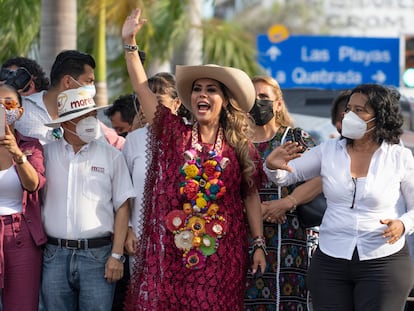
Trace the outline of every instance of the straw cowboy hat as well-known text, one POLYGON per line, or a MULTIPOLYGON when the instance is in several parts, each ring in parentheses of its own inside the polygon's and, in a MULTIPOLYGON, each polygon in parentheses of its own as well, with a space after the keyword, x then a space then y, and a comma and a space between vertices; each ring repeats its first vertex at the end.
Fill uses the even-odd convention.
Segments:
POLYGON ((68 121, 81 116, 95 110, 105 109, 109 106, 98 107, 95 103, 92 96, 91 92, 81 87, 74 89, 70 89, 60 93, 57 98, 58 112, 58 118, 49 123, 47 123, 44 125, 55 128, 59 127, 62 122, 68 121))
POLYGON ((191 94, 194 81, 203 78, 213 79, 220 82, 225 85, 230 92, 229 97, 235 99, 239 108, 246 112, 250 111, 254 104, 255 98, 255 90, 252 82, 248 75, 244 72, 242 70, 230 67, 225 67, 212 64, 207 65, 189 66, 176 65, 176 82, 178 94, 186 108, 192 111, 191 104, 191 94))

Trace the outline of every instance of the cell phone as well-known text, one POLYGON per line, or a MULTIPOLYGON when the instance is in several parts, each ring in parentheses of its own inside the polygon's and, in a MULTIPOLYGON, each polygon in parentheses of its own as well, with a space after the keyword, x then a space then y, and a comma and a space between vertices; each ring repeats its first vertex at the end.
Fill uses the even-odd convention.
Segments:
POLYGON ((4 107, 0 106, 0 137, 4 137, 5 135, 5 126, 6 122, 5 109, 4 107))

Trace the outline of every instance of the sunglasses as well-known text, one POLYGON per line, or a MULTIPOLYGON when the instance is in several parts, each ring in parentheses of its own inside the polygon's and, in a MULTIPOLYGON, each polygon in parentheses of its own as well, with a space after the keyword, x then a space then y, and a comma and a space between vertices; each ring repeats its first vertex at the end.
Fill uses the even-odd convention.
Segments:
POLYGON ((10 110, 10 109, 14 109, 20 107, 20 105, 18 101, 10 98, 0 98, 0 104, 3 105, 4 108, 10 110))
POLYGON ((7 79, 12 73, 14 71, 7 68, 2 68, 0 72, 0 81, 4 81, 7 80, 7 79))
POLYGON ((0 81, 5 81, 5 83, 12 86, 17 90, 21 90, 26 91, 27 88, 32 79, 32 75, 30 73, 27 69, 23 67, 19 67, 17 70, 13 70, 6 68, 2 68, 0 72, 0 81))

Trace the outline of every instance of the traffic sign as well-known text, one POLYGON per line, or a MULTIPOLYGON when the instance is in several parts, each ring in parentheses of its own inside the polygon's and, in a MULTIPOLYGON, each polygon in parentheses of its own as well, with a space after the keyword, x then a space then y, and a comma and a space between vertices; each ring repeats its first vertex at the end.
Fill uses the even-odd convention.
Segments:
POLYGON ((276 79, 282 88, 292 88, 296 87, 305 88, 340 89, 351 88, 362 83, 375 83, 392 86, 399 87, 400 83, 399 48, 399 38, 378 38, 356 37, 324 36, 306 36, 292 35, 282 42, 271 42, 266 34, 259 34, 257 38, 258 62, 268 74, 276 79))

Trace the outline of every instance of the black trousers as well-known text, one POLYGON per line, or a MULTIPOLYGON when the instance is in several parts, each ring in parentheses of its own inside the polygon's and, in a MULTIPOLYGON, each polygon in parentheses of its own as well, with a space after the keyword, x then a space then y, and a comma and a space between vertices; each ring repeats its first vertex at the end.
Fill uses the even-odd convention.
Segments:
POLYGON ((312 299, 314 311, 398 311, 403 310, 408 296, 414 284, 414 271, 408 249, 407 244, 398 252, 389 256, 372 260, 360 261, 356 249, 351 260, 340 259, 331 257, 317 249, 312 258, 307 277, 307 283, 312 299))

